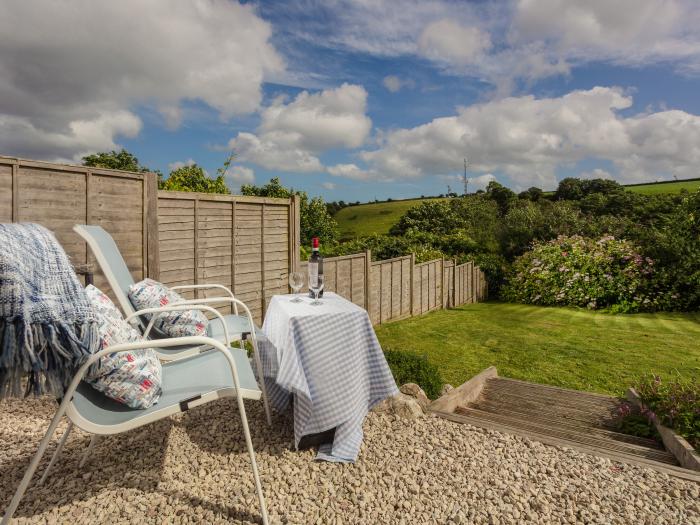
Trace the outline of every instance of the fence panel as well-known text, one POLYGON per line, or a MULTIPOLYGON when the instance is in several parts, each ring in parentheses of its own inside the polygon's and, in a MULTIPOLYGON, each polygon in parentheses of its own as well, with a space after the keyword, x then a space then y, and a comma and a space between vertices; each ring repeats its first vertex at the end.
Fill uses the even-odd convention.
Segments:
MULTIPOLYGON (((360 306, 367 309, 366 294, 367 293, 366 286, 367 282, 366 277, 366 264, 368 252, 330 258, 324 258, 324 290, 334 292, 360 306)), ((307 273, 308 261, 302 261, 300 264, 300 271, 307 273)))
POLYGON ((373 262, 371 263, 370 298, 369 310, 372 321, 378 324, 386 321, 404 318, 411 315, 411 269, 413 256, 404 256, 397 258, 373 262))
MULTIPOLYGON (((222 284, 231 288, 236 296, 248 305, 256 320, 260 323, 272 295, 288 292, 288 275, 295 257, 290 252, 295 243, 289 242, 295 228, 289 224, 295 215, 290 199, 278 199, 161 191, 158 197, 160 244, 161 281, 170 286, 178 284, 222 284)), ((220 295, 220 291, 214 289, 200 292, 201 297, 220 295)))
POLYGON ((155 174, 125 172, 121 171, 27 160, 0 156, 0 222, 35 222, 43 225, 52 231, 75 264, 93 264, 95 285, 108 293, 112 293, 86 244, 72 229, 75 224, 94 224, 103 226, 114 238, 135 281, 158 273, 158 253, 153 247, 158 231, 154 222, 157 181, 155 174))
POLYGON ((413 315, 419 315, 437 309, 442 308, 444 299, 443 295, 444 263, 443 258, 430 261, 415 265, 414 271, 413 290, 413 315))

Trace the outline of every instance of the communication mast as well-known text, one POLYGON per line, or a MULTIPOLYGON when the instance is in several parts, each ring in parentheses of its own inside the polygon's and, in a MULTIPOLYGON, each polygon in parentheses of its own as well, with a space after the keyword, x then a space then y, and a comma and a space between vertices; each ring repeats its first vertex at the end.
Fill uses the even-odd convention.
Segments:
POLYGON ((468 193, 468 189, 467 168, 467 160, 468 159, 464 158, 464 173, 463 177, 464 187, 464 195, 466 196, 468 193))

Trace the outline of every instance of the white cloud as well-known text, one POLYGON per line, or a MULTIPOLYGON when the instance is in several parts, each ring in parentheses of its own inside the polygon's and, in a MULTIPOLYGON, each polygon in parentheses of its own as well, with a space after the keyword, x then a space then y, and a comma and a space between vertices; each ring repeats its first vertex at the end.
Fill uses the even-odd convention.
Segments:
POLYGON ((384 77, 383 83, 385 88, 386 88, 393 93, 395 93, 401 89, 401 79, 395 75, 391 75, 384 77))
POLYGON ((189 158, 185 161, 178 161, 172 162, 168 164, 168 168, 171 172, 172 171, 188 166, 193 166, 196 162, 191 158, 189 158))
POLYGON ((284 70, 283 61, 269 42, 272 27, 257 15, 253 6, 226 0, 197 0, 186 2, 171 0, 96 2, 73 0, 64 2, 8 0, 3 3, 0 22, 0 117, 3 121, 0 148, 5 153, 46 158, 57 157, 76 157, 84 152, 115 147, 116 136, 132 136, 138 118, 128 111, 135 106, 153 108, 161 113, 167 126, 176 128, 183 119, 182 102, 197 99, 212 107, 224 118, 256 111, 262 98, 261 85, 266 77, 284 70), (6 131, 19 128, 33 136, 43 147, 17 138, 6 131), (113 114, 124 118, 128 113, 130 124, 114 123, 103 116, 113 114), (94 138, 73 129, 91 123, 94 138))
POLYGON ((475 26, 463 26, 451 20, 443 19, 427 25, 423 30, 418 41, 418 50, 420 54, 437 62, 444 62, 451 65, 464 65, 473 61, 490 48, 492 44, 489 35, 475 26))
POLYGON ((519 79, 528 82, 556 75, 567 75, 572 66, 599 61, 635 66, 670 61, 681 71, 700 74, 700 11, 696 0, 515 0, 508 2, 455 2, 447 0, 377 0, 373 1, 341 0, 330 1, 309 0, 285 7, 285 31, 303 46, 311 44, 384 57, 419 56, 431 60, 443 71, 453 75, 474 77, 495 85, 498 97, 510 94, 519 79), (319 16, 305 16, 310 11, 319 16))
POLYGON ((337 177, 341 177, 358 180, 367 180, 373 178, 374 173, 363 169, 353 163, 349 163, 347 164, 335 164, 337 165, 327 167, 327 172, 333 176, 337 177))
POLYGON ((228 142, 228 148, 233 150, 241 161, 254 163, 273 170, 305 172, 323 171, 323 166, 318 157, 323 151, 334 148, 356 148, 362 145, 370 132, 372 124, 370 118, 365 115, 367 94, 363 86, 344 84, 338 88, 325 90, 318 93, 301 92, 295 99, 288 103, 282 98, 278 98, 262 112, 260 125, 256 134, 242 132, 228 142))
POLYGON ((114 140, 115 135, 131 138, 137 136, 141 129, 142 121, 130 111, 117 111, 98 112, 90 119, 81 119, 69 120, 62 129, 46 130, 36 125, 29 119, 17 116, 0 114, 0 151, 6 154, 35 158, 69 162, 96 151, 112 150, 118 147, 114 140))
POLYGON ((235 165, 229 168, 225 174, 225 179, 233 185, 231 186, 239 186, 243 184, 252 184, 255 180, 255 174, 253 169, 247 167, 235 165))
POLYGON ((383 80, 383 84, 386 88, 388 90, 393 93, 400 91, 402 84, 401 80, 398 76, 392 75, 388 75, 383 80))
POLYGON ((612 60, 630 64, 669 59, 690 59, 697 62, 700 52, 700 38, 696 30, 699 19, 697 2, 680 0, 619 0, 612 2, 601 0, 520 0, 517 4, 514 16, 512 37, 517 41, 547 40, 555 47, 557 52, 574 59, 585 60, 612 60))
POLYGON ((331 182, 323 182, 322 185, 322 187, 328 190, 333 190, 336 188, 336 184, 331 182))
POLYGON ((611 180, 615 178, 606 170, 600 168, 596 168, 589 171, 585 171, 578 174, 577 177, 581 179, 607 179, 611 180))
POLYGON ((412 79, 408 78, 402 78, 398 76, 394 75, 389 75, 384 78, 382 82, 385 88, 390 92, 395 93, 405 88, 415 88, 415 83, 412 79))
POLYGON ((414 128, 391 131, 384 136, 378 150, 361 152, 361 157, 369 166, 367 172, 375 172, 389 178, 416 178, 428 175, 442 175, 461 172, 463 157, 468 156, 470 172, 502 172, 517 189, 530 186, 549 187, 555 186, 557 170, 564 167, 571 167, 581 160, 592 158, 611 161, 617 170, 616 178, 625 181, 654 180, 658 175, 689 177, 696 173, 700 160, 700 116, 676 110, 670 110, 625 117, 619 112, 632 106, 632 98, 619 88, 597 87, 587 91, 575 91, 558 98, 512 97, 459 109, 457 115, 435 119, 428 123, 414 128))

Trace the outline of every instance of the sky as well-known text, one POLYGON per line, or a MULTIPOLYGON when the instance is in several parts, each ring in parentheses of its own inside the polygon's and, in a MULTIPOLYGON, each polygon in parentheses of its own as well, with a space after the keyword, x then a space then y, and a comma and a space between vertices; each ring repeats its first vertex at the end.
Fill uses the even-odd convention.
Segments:
POLYGON ((0 22, 0 155, 74 163, 89 153, 127 148, 145 165, 165 172, 195 162, 214 175, 232 151, 237 155, 225 178, 234 192, 244 183, 264 184, 272 177, 327 200, 364 201, 463 191, 463 162, 467 159, 468 190, 475 191, 494 179, 518 191, 534 186, 551 190, 563 177, 610 178, 625 183, 700 177, 700 4, 695 0, 518 0, 507 1, 381 0, 320 0, 240 2, 233 0, 128 0, 95 2, 91 0, 4 0, 0 22))

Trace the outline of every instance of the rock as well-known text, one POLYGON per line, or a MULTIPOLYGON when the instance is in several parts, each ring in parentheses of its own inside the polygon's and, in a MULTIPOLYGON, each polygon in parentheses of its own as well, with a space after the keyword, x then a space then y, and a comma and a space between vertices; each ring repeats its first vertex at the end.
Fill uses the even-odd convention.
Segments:
POLYGON ((423 415, 423 408, 417 399, 405 393, 400 393, 395 396, 386 399, 374 406, 371 412, 392 414, 405 419, 415 419, 423 415))
POLYGON ((454 387, 450 384, 444 384, 441 389, 440 394, 440 396, 443 396, 453 390, 454 390, 454 387))
POLYGON ((383 413, 390 412, 391 410, 391 398, 386 398, 374 406, 371 410, 372 412, 379 413, 383 413))
POLYGON ((399 388, 400 392, 416 399, 420 405, 423 410, 430 402, 427 396, 420 386, 414 383, 406 383, 399 388))

